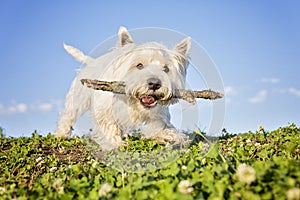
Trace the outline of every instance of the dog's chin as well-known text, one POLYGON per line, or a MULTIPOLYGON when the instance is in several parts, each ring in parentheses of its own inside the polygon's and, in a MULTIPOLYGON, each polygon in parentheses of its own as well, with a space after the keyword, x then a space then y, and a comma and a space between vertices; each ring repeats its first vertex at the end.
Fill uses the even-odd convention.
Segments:
POLYGON ((140 101, 140 102, 144 107, 148 108, 152 108, 156 106, 157 104, 157 100, 158 100, 156 96, 154 95, 143 95, 139 97, 140 101))

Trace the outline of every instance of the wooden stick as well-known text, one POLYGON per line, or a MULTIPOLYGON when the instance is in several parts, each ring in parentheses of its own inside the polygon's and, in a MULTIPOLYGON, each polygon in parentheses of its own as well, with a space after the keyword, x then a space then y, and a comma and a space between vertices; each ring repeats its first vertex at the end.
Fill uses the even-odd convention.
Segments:
MULTIPOLYGON (((173 98, 177 98, 182 99, 190 103, 195 104, 195 98, 200 98, 213 100, 218 99, 223 97, 223 94, 211 90, 193 91, 191 90, 177 89, 173 95, 173 98)), ((125 86, 126 88, 125 82, 121 81, 112 81, 112 82, 96 80, 86 79, 81 79, 81 83, 86 86, 93 89, 98 90, 107 91, 120 94, 125 94, 125 86)))

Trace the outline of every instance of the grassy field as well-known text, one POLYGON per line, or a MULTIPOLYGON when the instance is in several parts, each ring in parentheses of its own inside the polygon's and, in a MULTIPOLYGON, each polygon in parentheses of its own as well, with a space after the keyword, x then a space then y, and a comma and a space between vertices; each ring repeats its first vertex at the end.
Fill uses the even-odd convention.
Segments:
MULTIPOLYGON (((255 132, 251 132, 235 135, 231 135, 227 133, 216 142, 195 142, 184 152, 170 164, 149 172, 134 173, 115 169, 107 166, 107 164, 94 158, 86 148, 81 138, 75 137, 69 140, 57 138, 50 134, 44 137, 33 132, 32 137, 7 138, 2 135, 0 142, 0 199, 144 199, 252 199, 300 199, 300 128, 293 124, 268 132, 262 127, 255 132)), ((163 147, 152 141, 142 141, 131 138, 128 145, 121 150, 125 152, 147 152, 154 151, 163 147)))

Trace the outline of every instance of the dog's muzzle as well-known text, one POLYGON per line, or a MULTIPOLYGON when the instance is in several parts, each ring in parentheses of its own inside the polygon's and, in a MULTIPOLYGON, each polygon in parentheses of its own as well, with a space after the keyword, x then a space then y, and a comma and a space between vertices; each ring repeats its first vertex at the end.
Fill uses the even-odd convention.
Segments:
POLYGON ((151 90, 155 91, 159 89, 159 87, 160 89, 162 84, 160 79, 156 78, 149 78, 147 81, 149 90, 151 90))
POLYGON ((154 93, 158 93, 156 91, 160 89, 162 85, 161 80, 157 78, 149 78, 147 81, 148 90, 150 94, 145 94, 140 96, 140 100, 141 104, 145 106, 146 107, 152 107, 156 106, 157 102, 157 100, 161 98, 157 95, 154 93), (151 94, 152 93, 154 94, 151 94))
POLYGON ((158 103, 159 104, 165 105, 167 101, 169 101, 171 99, 171 95, 170 97, 165 95, 164 93, 156 91, 157 92, 149 91, 149 93, 143 94, 138 97, 138 100, 139 98, 141 104, 146 107, 149 108, 155 107, 158 103))
POLYGON ((145 107, 148 108, 152 108, 156 106, 158 104, 166 105, 168 104, 167 102, 172 98, 172 94, 169 93, 169 89, 165 87, 163 87, 162 82, 160 79, 152 77, 153 78, 149 78, 144 86, 142 91, 135 93, 136 98, 139 99, 140 103, 145 107))
POLYGON ((156 96, 146 95, 142 95, 140 98, 141 104, 145 106, 146 107, 150 107, 148 108, 156 106, 157 102, 157 98, 156 96))

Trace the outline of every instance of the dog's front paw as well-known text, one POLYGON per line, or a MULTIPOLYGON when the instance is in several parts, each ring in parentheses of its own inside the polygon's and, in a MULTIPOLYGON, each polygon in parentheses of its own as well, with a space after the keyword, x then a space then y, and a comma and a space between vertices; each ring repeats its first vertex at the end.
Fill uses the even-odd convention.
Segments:
POLYGON ((165 129, 162 131, 153 136, 152 139, 154 139, 157 143, 161 144, 165 144, 167 145, 169 144, 174 145, 184 143, 189 138, 186 135, 179 132, 175 129, 171 128, 173 129, 165 129))
POLYGON ((56 137, 69 138, 73 129, 71 126, 70 128, 66 126, 63 127, 59 127, 56 129, 54 134, 56 137))

